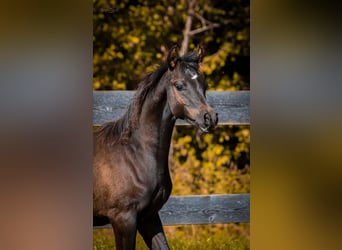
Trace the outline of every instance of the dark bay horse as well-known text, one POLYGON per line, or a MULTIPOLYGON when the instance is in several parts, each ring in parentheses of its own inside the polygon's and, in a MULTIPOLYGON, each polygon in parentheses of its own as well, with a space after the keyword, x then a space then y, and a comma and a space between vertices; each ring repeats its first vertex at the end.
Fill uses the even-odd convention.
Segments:
POLYGON ((168 156, 172 133, 177 118, 184 119, 204 132, 208 132, 216 126, 218 120, 217 115, 207 102, 205 96, 206 86, 204 77, 199 72, 199 64, 202 60, 204 50, 200 47, 194 52, 182 57, 178 56, 178 46, 173 46, 169 52, 167 62, 151 73, 140 83, 133 99, 129 105, 127 111, 119 120, 105 124, 94 134, 93 189, 93 225, 102 225, 110 222, 114 231, 117 249, 135 249, 135 241, 137 231, 141 234, 145 242, 150 249, 169 249, 158 212, 167 200, 171 192, 172 186, 168 165, 168 156))

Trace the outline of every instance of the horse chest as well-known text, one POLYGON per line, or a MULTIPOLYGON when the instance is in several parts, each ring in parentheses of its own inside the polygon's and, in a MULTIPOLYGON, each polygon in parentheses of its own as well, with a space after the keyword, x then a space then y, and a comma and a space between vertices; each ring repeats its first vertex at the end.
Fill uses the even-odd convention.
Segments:
POLYGON ((154 175, 148 177, 150 178, 149 185, 149 199, 151 203, 160 202, 164 203, 167 199, 171 191, 172 187, 172 183, 168 172, 167 174, 158 172, 154 175))
POLYGON ((147 196, 144 197, 147 199, 143 199, 142 202, 143 203, 141 208, 143 217, 147 217, 151 214, 157 213, 162 207, 169 197, 172 189, 172 183, 169 174, 167 173, 168 174, 163 174, 158 176, 154 181, 149 183, 153 183, 154 184, 150 186, 150 191, 149 191, 147 196))
POLYGON ((164 187, 160 187, 156 192, 154 195, 152 195, 150 202, 140 211, 139 216, 138 215, 140 221, 143 221, 149 218, 159 212, 159 211, 167 200, 171 192, 171 189, 168 189, 164 187))

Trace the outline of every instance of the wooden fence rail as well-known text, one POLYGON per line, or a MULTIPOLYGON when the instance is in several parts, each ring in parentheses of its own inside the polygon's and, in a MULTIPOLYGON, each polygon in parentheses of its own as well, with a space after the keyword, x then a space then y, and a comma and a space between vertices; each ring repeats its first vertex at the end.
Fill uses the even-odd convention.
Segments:
MULTIPOLYGON (((250 194, 226 194, 224 195, 206 195, 184 196, 171 196, 167 202, 159 212, 164 225, 194 224, 212 224, 225 223, 246 222, 250 221, 250 194)), ((207 97, 208 103, 213 107, 218 114, 219 120, 219 125, 231 125, 250 124, 250 116, 249 91, 207 91, 207 97)), ((118 119, 125 111, 130 100, 134 96, 134 91, 95 91, 93 94, 93 125, 99 125, 112 120, 118 119)), ((187 123, 181 120, 177 120, 176 125, 187 125, 187 123)), ((107 228, 112 226, 108 223, 107 225, 93 228, 107 228)))
MULTIPOLYGON (((250 123, 249 100, 249 91, 207 91, 207 97, 208 103, 214 108, 218 114, 220 125, 231 125, 248 124, 250 123)), ((99 125, 112 120, 118 119, 127 109, 127 105, 134 94, 134 91, 95 91, 93 94, 93 125, 99 125)), ((187 125, 187 123, 178 119, 175 125, 187 125)))

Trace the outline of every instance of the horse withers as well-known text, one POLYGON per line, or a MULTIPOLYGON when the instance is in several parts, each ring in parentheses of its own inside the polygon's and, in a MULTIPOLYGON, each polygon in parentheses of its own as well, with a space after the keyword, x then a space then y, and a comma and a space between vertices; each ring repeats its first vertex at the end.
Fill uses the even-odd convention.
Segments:
POLYGON ((117 249, 135 249, 135 243, 137 230, 141 234, 145 242, 150 249, 169 249, 158 212, 169 197, 172 189, 172 185, 168 165, 168 157, 172 133, 177 118, 184 119, 204 132, 208 132, 215 128, 218 121, 217 114, 208 104, 205 97, 206 83, 203 75, 198 71, 203 55, 203 48, 200 47, 193 53, 180 57, 178 53, 178 46, 173 46, 170 50, 166 62, 153 72, 147 75, 140 83, 126 113, 118 120, 104 124, 94 134, 93 187, 93 226, 111 223, 114 232, 117 249))

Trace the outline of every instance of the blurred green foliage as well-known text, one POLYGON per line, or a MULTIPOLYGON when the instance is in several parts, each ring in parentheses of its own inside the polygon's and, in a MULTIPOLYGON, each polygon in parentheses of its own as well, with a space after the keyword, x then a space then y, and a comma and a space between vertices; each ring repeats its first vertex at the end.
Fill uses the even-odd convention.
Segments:
MULTIPOLYGON (((93 90, 132 90, 136 88, 139 81, 149 72, 154 70, 166 57, 169 48, 176 43, 181 44, 183 40, 183 34, 188 8, 188 0, 133 1, 123 0, 93 0, 93 90)), ((242 126, 219 126, 213 134, 204 134, 191 127, 186 126, 176 127, 173 137, 169 161, 173 182, 173 190, 172 195, 179 195, 225 193, 245 193, 250 191, 250 130, 248 125, 242 126)), ((205 47, 206 53, 201 68, 206 77, 209 90, 249 90, 249 79, 250 75, 249 62, 249 40, 250 2, 243 0, 195 0, 194 8, 195 14, 192 19, 192 30, 200 29, 205 24, 219 24, 211 28, 190 37, 188 48, 190 52, 200 44, 205 47)), ((175 238, 184 237, 192 238, 205 234, 204 239, 209 239, 211 235, 220 235, 224 233, 232 239, 236 237, 239 241, 249 241, 249 223, 246 224, 235 224, 212 226, 193 226, 167 227, 165 232, 175 238)), ((224 249, 249 249, 245 243, 243 246, 224 249)))

